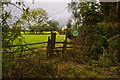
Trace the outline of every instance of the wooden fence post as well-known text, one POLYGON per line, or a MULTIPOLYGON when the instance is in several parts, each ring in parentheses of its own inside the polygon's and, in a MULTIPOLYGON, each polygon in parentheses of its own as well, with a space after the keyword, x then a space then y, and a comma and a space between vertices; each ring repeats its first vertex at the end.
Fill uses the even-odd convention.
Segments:
POLYGON ((68 32, 68 29, 66 29, 66 35, 65 40, 67 43, 67 38, 68 34, 67 36, 68 32))
POLYGON ((67 42, 65 40, 63 43, 63 54, 67 53, 66 52, 67 42))
POLYGON ((20 57, 22 56, 23 46, 22 44, 21 48, 22 46, 21 50, 20 57))
POLYGON ((48 38, 47 49, 47 58, 49 56, 50 50, 50 35, 48 38))
POLYGON ((66 29, 66 34, 65 41, 63 43, 63 54, 67 53, 66 52, 67 43, 67 39, 68 29, 66 29))
POLYGON ((56 37, 56 33, 52 33, 51 35, 50 46, 50 57, 54 54, 55 42, 56 37))

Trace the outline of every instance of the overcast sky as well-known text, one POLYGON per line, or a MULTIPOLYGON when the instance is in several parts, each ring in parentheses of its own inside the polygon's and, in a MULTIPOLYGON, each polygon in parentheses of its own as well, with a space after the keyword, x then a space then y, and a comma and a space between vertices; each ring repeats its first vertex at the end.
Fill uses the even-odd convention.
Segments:
MULTIPOLYGON (((48 14, 48 16, 50 19, 58 21, 60 25, 58 26, 61 27, 63 26, 61 25, 66 25, 66 24, 68 20, 71 16, 71 13, 68 12, 67 5, 69 1, 70 0, 63 0, 65 1, 61 0, 60 2, 53 2, 52 1, 53 0, 49 0, 51 1, 50 3, 48 0, 42 0, 40 1, 45 1, 47 2, 42 2, 35 0, 34 4, 31 4, 33 3, 29 1, 25 2, 25 5, 30 7, 31 10, 39 8, 43 8, 45 11, 46 9, 46 11, 48 14)), ((20 10, 13 6, 9 6, 5 8, 8 12, 9 11, 11 10, 11 14, 18 17, 21 17, 22 12, 20 10)), ((16 21, 14 20, 16 19, 12 20, 12 21, 16 21)))
MULTIPOLYGON (((10 0, 13 2, 19 1, 30 2, 34 2, 32 1, 37 2, 70 2, 72 0, 10 0)), ((4 1, 5 1, 6 0, 4 0, 4 1)))

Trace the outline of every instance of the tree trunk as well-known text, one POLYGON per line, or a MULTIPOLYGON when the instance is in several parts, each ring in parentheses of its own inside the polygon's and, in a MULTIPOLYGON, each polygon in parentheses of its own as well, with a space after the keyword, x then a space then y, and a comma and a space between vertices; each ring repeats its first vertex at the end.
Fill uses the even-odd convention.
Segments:
POLYGON ((118 7, 119 9, 118 5, 119 7, 119 2, 115 2, 113 3, 114 5, 114 12, 116 20, 117 22, 118 20, 118 7))
POLYGON ((24 33, 25 35, 25 30, 24 33))

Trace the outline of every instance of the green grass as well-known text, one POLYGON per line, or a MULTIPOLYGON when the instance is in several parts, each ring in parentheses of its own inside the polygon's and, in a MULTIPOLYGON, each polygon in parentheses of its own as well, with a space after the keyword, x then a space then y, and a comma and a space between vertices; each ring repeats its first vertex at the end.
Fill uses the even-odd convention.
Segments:
MULTIPOLYGON (((48 37, 52 35, 28 35, 24 34, 22 35, 25 39, 24 38, 25 42, 30 43, 35 43, 48 41, 48 37)), ((65 35, 56 35, 56 42, 63 42, 65 39, 65 35)), ((68 39, 68 41, 69 41, 69 40, 68 39)))
MULTIPOLYGON (((35 43, 43 42, 47 42, 48 41, 48 37, 50 36, 51 38, 51 35, 30 35, 28 34, 29 35, 26 34, 21 35, 24 37, 24 41, 27 42, 22 44, 26 44, 35 43)), ((65 35, 56 35, 56 42, 63 42, 65 39, 65 35)), ((42 43, 44 44, 31 45, 29 46, 30 48, 37 47, 47 46, 47 43, 42 43)), ((68 43, 70 41, 68 38, 68 43)))
MULTIPOLYGON (((21 44, 29 44, 43 42, 47 42, 48 40, 49 35, 51 38, 51 35, 46 34, 48 35, 43 34, 39 35, 33 34, 23 34, 22 32, 23 39, 24 37, 23 41, 26 41, 21 44)), ((38 47, 38 48, 42 47, 47 46, 47 43, 43 43, 43 44, 29 45, 26 46, 30 48, 34 48, 38 47)), ((63 42, 65 39, 65 35, 56 35, 56 42, 63 42)), ((56 47, 62 47, 62 44, 55 44, 56 47)), ((19 48, 18 47, 14 47, 14 49, 13 47, 11 51, 17 51, 15 50, 19 48)), ((47 47, 43 48, 42 49, 42 50, 46 50, 47 47)), ((20 53, 13 53, 17 55, 20 53)), ((25 46, 23 49, 27 49, 25 46)), ((68 38, 68 43, 70 41, 68 38)), ((29 52, 27 52, 27 53, 31 53, 29 52)), ((49 33, 49 32, 48 31, 48 33, 49 33)), ((8 53, 8 55, 9 55, 9 54, 8 53)), ((25 53, 26 53, 26 52, 25 52, 25 53)))
POLYGON ((22 35, 25 39, 23 40, 29 44, 30 43, 34 43, 43 42, 47 41, 47 38, 51 35, 28 35, 24 34, 26 35, 22 35))

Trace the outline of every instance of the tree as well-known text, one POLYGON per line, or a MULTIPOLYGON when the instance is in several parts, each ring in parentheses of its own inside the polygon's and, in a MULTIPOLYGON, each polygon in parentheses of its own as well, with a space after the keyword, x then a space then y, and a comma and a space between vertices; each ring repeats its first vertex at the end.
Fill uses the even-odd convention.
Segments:
POLYGON ((23 29, 24 35, 26 31, 25 27, 24 26, 23 29))
POLYGON ((38 31, 41 32, 45 31, 49 31, 49 29, 47 25, 48 24, 42 24, 41 27, 38 28, 38 31))
POLYGON ((50 27, 46 24, 44 24, 40 27, 42 27, 43 31, 50 31, 50 27))
POLYGON ((51 29, 51 30, 55 30, 54 31, 58 29, 57 26, 60 24, 56 21, 49 20, 48 22, 47 20, 47 23, 51 29))
POLYGON ((17 19, 19 20, 14 23, 13 24, 12 29, 15 28, 21 30, 22 30, 22 28, 23 22, 19 19, 17 19))
POLYGON ((72 11, 72 14, 74 18, 76 23, 79 25, 79 24, 88 25, 90 24, 91 25, 95 24, 101 21, 102 21, 102 17, 99 12, 100 11, 99 8, 100 10, 100 5, 98 3, 94 2, 85 2, 73 1, 69 3, 68 4, 68 9, 71 13, 72 11))
POLYGON ((34 32, 35 30, 37 34, 37 32, 39 27, 41 27, 41 25, 45 23, 47 20, 48 19, 46 11, 41 8, 42 9, 35 9, 31 11, 30 10, 27 12, 25 12, 23 13, 21 18, 24 22, 24 23, 28 25, 30 30, 34 32))
POLYGON ((11 29, 10 26, 11 22, 8 20, 10 19, 14 16, 11 15, 11 11, 9 12, 4 9, 4 5, 8 5, 7 6, 9 5, 7 4, 15 6, 16 8, 22 11, 24 11, 25 10, 26 11, 24 3, 22 2, 23 3, 19 2, 13 3, 9 1, 8 2, 0 1, 0 2, 2 9, 1 17, 2 23, 0 23, 0 25, 2 28, 2 51, 5 52, 9 49, 8 46, 10 46, 14 44, 21 44, 22 42, 22 38, 19 30, 17 29, 19 28, 15 28, 17 27, 13 25, 17 25, 20 24, 20 21, 15 22, 17 23, 12 24, 14 27, 14 29, 11 29), (18 7, 21 5, 23 5, 23 8, 18 7), (18 41, 15 43, 13 42, 18 41), (17 5, 18 4, 20 5, 17 5))
POLYGON ((100 2, 101 6, 100 9, 101 13, 104 17, 104 21, 108 22, 112 22, 120 20, 119 19, 119 7, 120 5, 119 4, 120 2, 100 2))
POLYGON ((71 25, 72 21, 70 18, 67 22, 67 28, 71 28, 72 24, 71 25))

